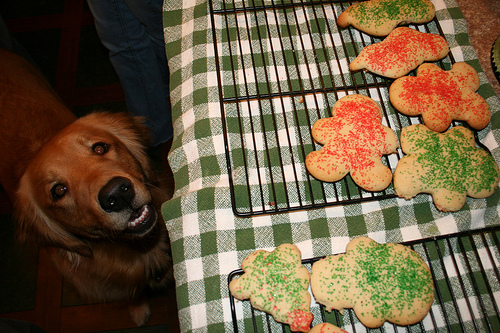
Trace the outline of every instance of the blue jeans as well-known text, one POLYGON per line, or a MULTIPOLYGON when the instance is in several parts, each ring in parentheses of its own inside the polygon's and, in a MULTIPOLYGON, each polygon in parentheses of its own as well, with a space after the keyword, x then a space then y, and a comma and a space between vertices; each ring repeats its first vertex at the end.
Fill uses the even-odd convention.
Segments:
POLYGON ((162 10, 163 0, 87 0, 90 9, 94 17, 96 29, 101 42, 109 51, 110 60, 120 80, 125 96, 128 112, 134 116, 141 116, 146 118, 146 124, 151 130, 151 146, 156 146, 171 139, 173 134, 169 90, 169 73, 165 50, 163 33, 162 10))
POLYGON ((0 48, 8 50, 19 55, 23 57, 30 62, 34 66, 38 69, 38 66, 26 49, 10 34, 1 15, 0 16, 0 48))

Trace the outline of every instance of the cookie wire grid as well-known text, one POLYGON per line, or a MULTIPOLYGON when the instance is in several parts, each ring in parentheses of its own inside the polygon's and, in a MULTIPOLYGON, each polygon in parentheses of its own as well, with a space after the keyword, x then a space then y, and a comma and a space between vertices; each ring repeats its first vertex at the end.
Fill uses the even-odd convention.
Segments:
MULTIPOLYGON (((424 320, 416 324, 404 327, 388 323, 376 329, 368 329, 359 322, 353 310, 347 308, 342 316, 339 311, 326 312, 323 305, 312 304, 311 310, 315 316, 313 325, 323 322, 329 322, 352 333, 361 332, 500 332, 500 301, 498 297, 500 290, 499 262, 500 258, 500 226, 475 231, 471 231, 403 243, 418 253, 428 265, 432 273, 435 289, 435 299, 428 315, 424 320)), ((234 332, 240 332, 239 328, 244 324, 246 332, 290 332, 288 325, 278 323, 269 315, 252 308, 249 301, 238 301, 229 293, 234 332), (236 309, 239 302, 240 308, 236 309)), ((322 258, 303 259, 302 264, 310 270, 315 261, 322 258)), ((228 283, 243 273, 241 269, 229 273, 228 283)))
MULTIPOLYGON (((393 81, 367 72, 350 72, 348 66, 364 47, 382 40, 360 32, 351 27, 339 29, 336 23, 337 16, 354 2, 338 1, 316 1, 238 0, 215 2, 209 0, 213 33, 217 75, 231 197, 234 214, 238 216, 249 216, 384 199, 396 196, 391 185, 382 192, 367 192, 356 185, 349 176, 335 183, 317 181, 306 170, 304 160, 308 153, 321 148, 312 138, 310 131, 315 121, 320 118, 330 117, 333 104, 343 96, 356 93, 366 95, 377 101, 383 112, 383 124, 393 129, 399 137, 402 127, 421 122, 420 117, 407 117, 396 112, 389 103, 388 88, 393 81)), ((438 20, 422 25, 409 25, 414 29, 444 36, 438 20)), ((383 157, 383 162, 394 171, 397 162, 403 155, 400 149, 397 154, 383 157)), ((455 61, 450 53, 446 58, 435 63, 447 71, 455 61)))

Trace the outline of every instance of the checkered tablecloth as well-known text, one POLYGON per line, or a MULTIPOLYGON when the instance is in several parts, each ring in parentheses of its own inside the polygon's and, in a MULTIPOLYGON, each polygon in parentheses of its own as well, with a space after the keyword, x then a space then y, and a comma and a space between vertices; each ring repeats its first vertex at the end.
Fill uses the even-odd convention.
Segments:
MULTIPOLYGON (((491 226, 500 224, 499 208, 500 189, 487 199, 468 199, 463 209, 454 213, 443 213, 436 210, 429 195, 419 195, 410 200, 395 198, 343 205, 248 217, 235 217, 232 206, 223 127, 213 35, 223 36, 222 31, 213 31, 212 26, 222 30, 221 16, 215 16, 216 23, 212 25, 209 3, 205 0, 190 0, 178 1, 164 0, 164 32, 171 77, 171 99, 174 127, 174 138, 169 158, 175 177, 176 190, 173 198, 161 207, 168 228, 172 245, 181 331, 206 332, 233 331, 227 284, 228 273, 239 268, 243 259, 257 248, 271 250, 284 242, 296 244, 302 252, 303 258, 313 258, 343 252, 349 240, 360 235, 366 235, 379 242, 401 242, 491 226)), ((454 0, 433 0, 437 10, 436 14, 448 42, 455 61, 466 61, 478 71, 481 81, 479 92, 488 102, 492 111, 492 120, 489 126, 477 134, 479 138, 500 165, 500 102, 488 82, 468 38, 466 22, 454 0)), ((222 66, 222 82, 234 74, 222 66)), ((237 305, 240 316, 248 316, 248 311, 243 311, 240 301, 237 305)), ((273 39, 273 30, 269 30, 261 37, 273 39)), ((218 42, 219 53, 227 51, 222 42, 218 42)), ((245 319, 239 322, 239 331, 245 331, 245 319)), ((212 5, 218 9, 222 7, 218 0, 212 5)), ((230 94, 232 87, 225 87, 224 93, 230 94)), ((227 4, 238 8, 242 2, 227 4)), ((303 161, 293 161, 301 167, 303 161)), ((291 146, 301 144, 297 139, 291 146)), ((316 318, 314 324, 319 323, 322 319, 316 318)), ((250 21, 250 25, 259 23, 250 21)))

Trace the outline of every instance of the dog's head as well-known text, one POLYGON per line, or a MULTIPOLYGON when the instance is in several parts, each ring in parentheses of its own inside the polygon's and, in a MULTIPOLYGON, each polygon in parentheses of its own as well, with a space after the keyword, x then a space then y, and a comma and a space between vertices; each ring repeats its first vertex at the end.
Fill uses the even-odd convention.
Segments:
POLYGON ((76 121, 64 129, 43 146, 37 155, 31 162, 21 179, 15 205, 21 239, 30 237, 39 246, 54 246, 89 257, 93 256, 89 242, 102 239, 132 239, 145 236, 158 226, 159 215, 156 210, 164 199, 160 191, 153 185, 156 179, 148 161, 145 151, 147 136, 147 128, 137 119, 124 114, 93 113, 76 121))

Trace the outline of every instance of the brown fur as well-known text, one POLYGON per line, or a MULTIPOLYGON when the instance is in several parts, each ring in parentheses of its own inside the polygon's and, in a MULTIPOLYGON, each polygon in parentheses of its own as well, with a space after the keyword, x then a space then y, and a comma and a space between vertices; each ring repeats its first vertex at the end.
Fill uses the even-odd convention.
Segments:
POLYGON ((21 240, 31 242, 38 246, 51 248, 52 257, 65 278, 70 280, 82 297, 89 300, 132 300, 131 314, 138 325, 144 324, 149 314, 149 307, 142 302, 144 294, 148 290, 165 287, 172 280, 172 265, 167 232, 158 209, 166 197, 156 186, 156 178, 150 167, 145 151, 146 129, 139 120, 124 114, 96 113, 77 119, 61 102, 40 74, 26 60, 0 49, 0 146, 2 150, 0 165, 0 183, 14 203, 16 219, 19 223, 18 233, 21 240), (129 223, 146 205, 150 210, 141 228, 134 230, 129 223), (120 198, 114 195, 116 191, 129 194, 123 206, 107 206, 108 200, 120 198), (125 180, 128 187, 120 186, 125 180))

